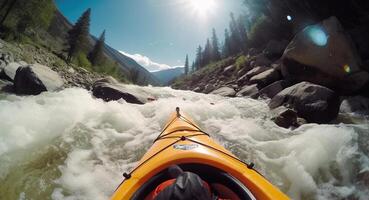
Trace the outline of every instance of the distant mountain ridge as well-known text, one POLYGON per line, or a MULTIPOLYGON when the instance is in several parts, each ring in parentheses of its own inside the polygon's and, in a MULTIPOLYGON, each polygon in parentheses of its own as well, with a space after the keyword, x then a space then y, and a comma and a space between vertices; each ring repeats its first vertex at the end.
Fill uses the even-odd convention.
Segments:
POLYGON ((170 85, 171 81, 172 81, 176 78, 184 74, 184 68, 182 67, 175 67, 177 68, 173 68, 159 71, 154 72, 150 72, 164 85, 170 85))
MULTIPOLYGON (((140 85, 151 85, 156 86, 161 85, 161 82, 152 74, 147 70, 132 59, 122 54, 117 50, 106 44, 105 45, 104 52, 106 56, 116 62, 120 67, 125 75, 133 81, 133 83, 140 85)), ((69 29, 71 29, 72 25, 66 17, 58 10, 57 10, 54 18, 52 22, 48 31, 54 38, 55 36, 56 41, 62 42, 66 36, 69 29)), ((92 34, 90 38, 91 48, 97 40, 92 34)))

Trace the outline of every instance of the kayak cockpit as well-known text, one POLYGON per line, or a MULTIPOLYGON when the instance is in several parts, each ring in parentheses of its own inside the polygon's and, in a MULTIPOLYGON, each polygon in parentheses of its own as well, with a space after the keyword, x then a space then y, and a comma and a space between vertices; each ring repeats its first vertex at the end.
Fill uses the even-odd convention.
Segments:
MULTIPOLYGON (((178 166, 185 171, 191 172, 197 174, 203 180, 208 183, 210 187, 212 192, 222 199, 230 199, 235 200, 239 199, 246 200, 251 200, 256 199, 249 189, 242 184, 241 182, 231 175, 217 168, 208 165, 195 163, 189 164, 182 164, 178 166)), ((166 181, 171 179, 167 169, 165 169, 152 177, 137 190, 134 194, 131 199, 134 200, 149 199, 150 194, 153 192, 158 185, 166 181)))

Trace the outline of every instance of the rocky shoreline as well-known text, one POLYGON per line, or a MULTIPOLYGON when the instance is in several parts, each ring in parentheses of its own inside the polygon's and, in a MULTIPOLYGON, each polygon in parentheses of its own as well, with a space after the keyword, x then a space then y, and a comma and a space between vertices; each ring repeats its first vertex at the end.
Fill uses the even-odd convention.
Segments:
POLYGON ((329 123, 337 119, 339 112, 358 112, 365 115, 369 115, 369 84, 368 61, 362 61, 352 41, 343 29, 337 18, 331 17, 318 24, 309 26, 298 33, 290 42, 282 41, 270 41, 264 49, 250 49, 247 54, 225 60, 205 69, 194 73, 173 84, 174 88, 194 91, 209 94, 214 94, 229 97, 243 97, 268 99, 273 119, 277 125, 287 128, 296 127, 305 123, 329 123), (319 32, 318 38, 310 32, 319 32))

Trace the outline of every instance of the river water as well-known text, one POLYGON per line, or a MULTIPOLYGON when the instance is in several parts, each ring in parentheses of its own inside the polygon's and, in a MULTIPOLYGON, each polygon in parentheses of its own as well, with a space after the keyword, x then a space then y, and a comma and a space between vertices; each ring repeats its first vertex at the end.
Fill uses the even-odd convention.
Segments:
POLYGON ((145 152, 160 131, 170 113, 178 106, 189 115, 206 131, 219 142, 245 161, 253 161, 257 169, 269 180, 293 199, 368 199, 369 193, 369 122, 368 118, 356 116, 356 123, 327 125, 307 124, 295 130, 284 129, 277 126, 271 121, 267 102, 243 98, 226 98, 164 88, 129 86, 133 89, 147 92, 158 98, 158 100, 144 105, 129 104, 123 101, 106 103, 98 99, 94 99, 88 91, 76 88, 66 89, 60 92, 46 93, 36 96, 21 97, 13 95, 0 95, 0 199, 11 200, 42 199, 67 200, 108 199, 122 179, 122 173, 131 169, 145 152))

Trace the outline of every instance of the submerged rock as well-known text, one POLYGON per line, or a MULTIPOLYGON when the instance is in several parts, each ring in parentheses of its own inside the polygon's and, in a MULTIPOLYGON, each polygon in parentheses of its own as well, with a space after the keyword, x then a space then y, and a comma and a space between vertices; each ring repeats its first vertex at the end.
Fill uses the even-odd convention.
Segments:
POLYGON ((97 81, 93 84, 92 92, 94 97, 102 99, 105 101, 115 101, 120 99, 124 99, 126 102, 136 104, 144 104, 150 101, 155 100, 156 100, 156 98, 142 91, 134 90, 129 88, 125 85, 120 83, 113 78, 112 77, 108 77, 97 81))
POLYGON ((301 82, 301 83, 294 85, 283 90, 279 93, 270 101, 269 106, 272 110, 282 105, 293 109, 297 111, 297 115, 305 119, 309 122, 318 123, 327 123, 331 121, 337 117, 339 110, 340 101, 336 93, 330 89, 322 86, 306 82, 301 82))
POLYGON ((277 107, 277 108, 272 110, 272 120, 279 126, 284 128, 295 127, 299 126, 298 123, 298 117, 296 111, 289 109, 285 107, 281 106, 282 107, 277 107))
POLYGON ((283 59, 282 73, 285 78, 297 81, 307 81, 328 87, 343 94, 351 94, 363 87, 369 79, 369 74, 360 68, 360 58, 354 45, 349 37, 344 31, 339 21, 335 17, 331 17, 318 24, 306 27, 303 31, 299 32, 290 43, 284 52, 283 59))
POLYGON ((64 83, 58 73, 43 65, 39 64, 34 64, 32 65, 19 67, 16 73, 14 80, 14 87, 15 93, 19 94, 32 95, 37 95, 45 91, 54 91, 62 88, 64 83))

